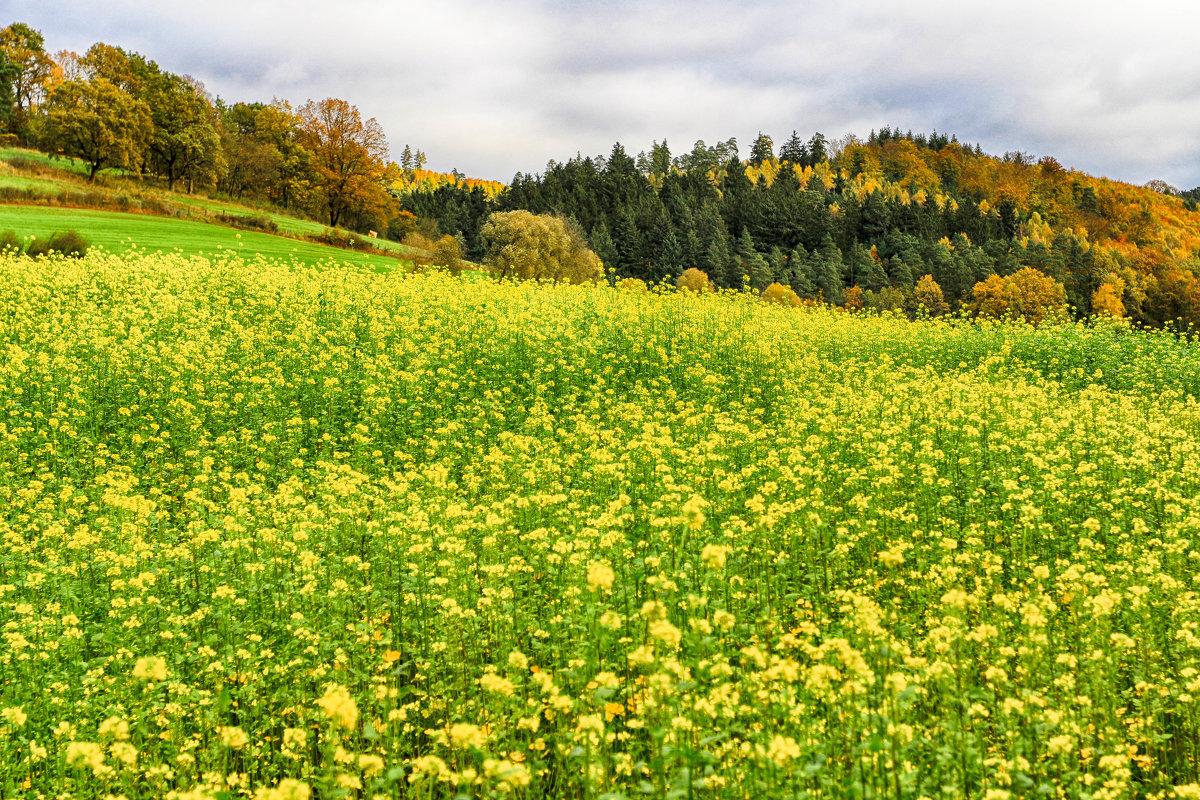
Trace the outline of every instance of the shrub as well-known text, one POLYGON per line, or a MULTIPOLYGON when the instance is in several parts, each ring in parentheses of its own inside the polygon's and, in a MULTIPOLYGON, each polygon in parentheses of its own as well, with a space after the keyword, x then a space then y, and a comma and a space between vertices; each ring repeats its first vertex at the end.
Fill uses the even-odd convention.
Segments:
POLYGON ((492 213, 481 229, 481 234, 489 245, 484 261, 502 278, 509 277, 579 283, 598 280, 603 274, 601 261, 587 245, 584 236, 572 221, 552 215, 536 215, 524 210, 492 213))
POLYGON ((432 252, 433 263, 440 266, 444 267, 452 273, 457 275, 462 269, 462 248, 461 241, 454 236, 444 234, 434 245, 432 252))
POLYGON ((39 174, 46 171, 45 165, 33 159, 20 155, 16 155, 4 160, 14 169, 22 172, 39 174))
POLYGON ((344 249, 357 250, 368 250, 373 249, 370 244, 364 237, 330 228, 326 228, 315 240, 321 243, 344 249))
POLYGON ((268 217, 264 216, 242 215, 219 213, 214 216, 221 223, 242 229, 255 230, 273 233, 278 232, 278 225, 268 217))
POLYGON ((38 256, 53 253, 59 253, 65 256, 80 257, 86 255, 89 245, 86 239, 73 229, 61 232, 56 232, 47 239, 34 239, 27 248, 27 254, 31 256, 38 256))
POLYGON ((6 230, 0 234, 0 253, 11 251, 21 252, 24 249, 22 239, 12 230, 6 230))
POLYGON ((898 312, 903 310, 907 298, 900 289, 892 286, 884 286, 877 292, 868 289, 863 294, 864 307, 878 311, 898 312))
POLYGON ((444 235, 436 240, 422 233, 415 231, 405 236, 402 243, 415 250, 404 256, 417 267, 433 265, 443 267, 453 274, 462 272, 462 241, 454 236, 444 235))
POLYGON ((765 302, 781 304, 787 306, 797 306, 801 305, 801 300, 794 290, 789 287, 776 282, 769 285, 763 290, 760 296, 765 302))
POLYGON ((696 268, 689 268, 682 273, 676 281, 676 285, 678 289, 698 292, 704 292, 711 289, 712 285, 707 274, 703 271, 696 268))

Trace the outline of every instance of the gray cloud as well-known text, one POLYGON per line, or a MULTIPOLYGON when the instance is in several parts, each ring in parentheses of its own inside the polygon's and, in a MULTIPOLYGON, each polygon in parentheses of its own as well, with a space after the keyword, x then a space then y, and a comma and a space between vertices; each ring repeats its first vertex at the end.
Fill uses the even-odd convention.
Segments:
POLYGON ((796 128, 804 137, 819 129, 831 137, 891 125, 922 132, 936 128, 997 153, 1016 149, 1055 156, 1066 165, 1136 183, 1159 177, 1184 189, 1200 184, 1200 63, 1189 40, 1200 22, 1200 7, 1189 0, 1145 0, 1139 4, 1050 0, 979 4, 942 0, 924 2, 771 0, 734 5, 710 0, 582 0, 578 2, 449 0, 397 3, 380 0, 348 0, 335 11, 325 2, 126 0, 84 5, 64 0, 9 0, 10 15, 43 31, 49 48, 82 50, 97 40, 138 50, 172 71, 191 73, 229 101, 343 97, 382 123, 396 149, 409 142, 427 151, 433 167, 506 180, 516 171, 539 171, 547 160, 607 151, 617 139, 634 153, 665 137, 679 153, 696 141, 737 137, 745 150, 760 129, 781 140, 796 128))

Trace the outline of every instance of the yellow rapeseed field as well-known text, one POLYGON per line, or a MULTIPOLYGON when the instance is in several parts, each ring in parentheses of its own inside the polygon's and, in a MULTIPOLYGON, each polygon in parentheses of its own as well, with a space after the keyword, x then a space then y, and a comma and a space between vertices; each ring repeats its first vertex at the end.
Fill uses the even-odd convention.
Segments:
POLYGON ((1200 798, 1200 371, 1189 338, 1104 326, 1018 326, 901 320, 761 304, 749 298, 311 270, 298 265, 137 254, 52 260, 0 257, 0 797, 206 800, 331 797, 812 798, 1200 798))

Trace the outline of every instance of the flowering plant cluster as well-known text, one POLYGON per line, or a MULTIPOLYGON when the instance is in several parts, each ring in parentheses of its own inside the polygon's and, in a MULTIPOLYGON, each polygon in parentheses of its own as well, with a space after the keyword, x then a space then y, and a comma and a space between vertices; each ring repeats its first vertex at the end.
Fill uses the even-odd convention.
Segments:
POLYGON ((81 260, 0 258, 0 795, 44 798, 577 797, 1200 797, 1200 728, 1200 413, 1188 341, 1119 327, 918 322, 758 303, 750 297, 473 281, 223 259, 92 254, 81 260))

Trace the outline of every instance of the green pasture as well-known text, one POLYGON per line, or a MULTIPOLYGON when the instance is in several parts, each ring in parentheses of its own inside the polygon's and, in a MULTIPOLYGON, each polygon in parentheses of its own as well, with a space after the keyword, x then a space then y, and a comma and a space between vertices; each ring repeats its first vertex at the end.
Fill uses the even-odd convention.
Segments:
MULTIPOLYGON (((94 184, 86 182, 87 166, 76 159, 57 157, 36 151, 10 147, 0 149, 0 163, 22 158, 52 170, 53 174, 27 174, 22 170, 9 170, 6 165, 0 164, 0 189, 11 188, 51 197, 65 192, 91 189, 110 192, 115 195, 129 194, 138 198, 150 197, 189 215, 217 215, 264 217, 272 221, 281 233, 289 236, 308 237, 319 236, 330 227, 314 220, 300 218, 235 202, 156 189, 152 183, 143 184, 112 170, 100 172, 101 180, 94 184), (104 179, 106 175, 117 178, 115 182, 104 179)), ((375 265, 388 259, 377 256, 366 256, 337 249, 337 260, 375 265)), ((414 249, 383 238, 372 241, 375 247, 395 254, 398 259, 404 257, 414 249)), ((326 260, 329 247, 306 244, 299 248, 302 260, 326 260)), ((281 247, 273 241, 256 241, 254 252, 291 254, 295 243, 281 247)), ((211 252, 215 246, 206 242, 203 252, 211 252)), ((161 235, 156 231, 152 233, 156 241, 161 235)), ((243 233, 243 242, 249 244, 249 238, 243 233)), ((136 239, 138 246, 149 246, 136 239)))
MULTIPOLYGON (((51 169, 69 172, 86 178, 90 171, 90 167, 82 161, 73 157, 56 156, 35 150, 13 147, 0 147, 0 160, 9 161, 15 158, 19 158, 38 163, 51 169)), ((112 169, 100 170, 100 175, 115 174, 120 171, 112 169)))
MULTIPOLYGON (((219 214, 260 217, 270 219, 282 233, 299 236, 320 236, 329 226, 313 220, 305 219, 243 205, 228 201, 218 200, 200 196, 166 195, 171 202, 210 214, 219 214)), ((381 238, 371 241, 374 246, 396 253, 400 257, 413 249, 397 242, 381 238)))
POLYGON ((54 233, 70 229, 79 232, 92 246, 113 252, 124 252, 133 249, 168 252, 177 251, 187 254, 214 254, 233 249, 246 257, 261 255, 268 258, 291 259, 310 265, 333 262, 368 266, 376 271, 385 272, 394 269, 400 263, 395 259, 373 254, 366 254, 259 232, 245 231, 203 222, 114 212, 51 207, 9 205, 0 207, 0 231, 12 230, 22 237, 48 237, 54 233))

